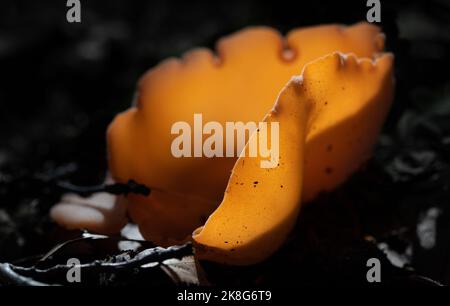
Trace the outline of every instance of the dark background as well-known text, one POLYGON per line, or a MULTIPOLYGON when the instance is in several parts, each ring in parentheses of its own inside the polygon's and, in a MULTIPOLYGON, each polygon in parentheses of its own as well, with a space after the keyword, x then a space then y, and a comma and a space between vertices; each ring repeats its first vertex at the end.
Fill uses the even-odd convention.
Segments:
MULTIPOLYGON (((295 27, 325 23, 351 24, 366 19, 366 1, 186 1, 82 1, 82 22, 69 24, 66 20, 66 1, 0 1, 0 261, 15 260, 45 251, 64 236, 48 219, 48 210, 62 193, 47 182, 56 177, 66 179, 75 184, 90 185, 101 183, 106 170, 105 129, 115 114, 129 107, 139 75, 166 57, 177 56, 196 46, 214 47, 216 39, 247 26, 256 25, 271 26, 284 33, 295 27)), ((367 258, 374 254, 381 256, 376 247, 382 243, 399 258, 407 258, 408 269, 446 284, 450 283, 450 190, 450 88, 447 57, 450 53, 450 1, 430 0, 426 1, 382 1, 381 27, 387 36, 387 49, 395 54, 397 89, 395 101, 373 159, 345 185, 332 193, 322 196, 305 210, 300 219, 299 225, 287 245, 268 265, 265 282, 277 283, 287 268, 290 284, 360 284, 367 258), (434 241, 433 248, 424 247, 424 241, 434 241), (283 261, 283 268, 278 267, 277 260, 283 261)), ((401 273, 392 268, 385 278, 395 283, 401 273)), ((255 283, 255 271, 249 271, 246 282, 255 283)), ((225 281, 236 283, 232 273, 225 281)))

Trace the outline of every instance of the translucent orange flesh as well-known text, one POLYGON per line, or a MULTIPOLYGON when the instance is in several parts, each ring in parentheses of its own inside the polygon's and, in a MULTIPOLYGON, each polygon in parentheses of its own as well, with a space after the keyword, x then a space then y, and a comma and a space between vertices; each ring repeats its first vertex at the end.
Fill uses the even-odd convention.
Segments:
MULTIPOLYGON (((234 265, 245 265, 257 263, 264 260, 276 251, 284 241, 294 224, 301 206, 302 188, 310 184, 321 183, 325 186, 333 186, 346 177, 360 165, 369 155, 392 99, 393 84, 392 75, 392 55, 385 55, 373 62, 369 59, 358 60, 354 55, 345 56, 335 53, 310 63, 306 66, 301 78, 293 78, 282 91, 274 108, 264 120, 279 122, 280 164, 274 169, 265 169, 260 167, 260 158, 240 157, 234 167, 222 202, 203 227, 198 229, 193 236, 196 247, 196 254, 198 258, 234 265), (317 175, 309 176, 307 171, 311 164, 322 167, 317 175), (314 161, 306 160, 308 152, 314 152, 314 161)), ((258 135, 259 131, 254 133, 253 138, 258 135)))
MULTIPOLYGON (((128 210, 131 217, 139 226, 144 237, 162 245, 167 245, 185 240, 196 227, 201 226, 222 200, 224 191, 237 158, 174 158, 170 150, 173 137, 170 132, 172 124, 178 121, 184 121, 193 124, 193 113, 202 113, 204 121, 216 121, 224 125, 226 121, 259 122, 272 107, 281 89, 293 75, 299 75, 306 63, 336 51, 355 54, 358 58, 372 58, 383 50, 383 36, 375 26, 363 23, 348 27, 329 25, 292 30, 284 40, 276 31, 269 28, 249 28, 219 41, 217 48, 218 56, 205 49, 198 49, 188 53, 181 60, 173 59, 166 60, 148 72, 140 81, 135 106, 115 117, 108 131, 108 146, 110 170, 115 180, 125 182, 132 178, 155 189, 149 197, 128 196, 128 210)), ((305 177, 302 198, 309 201, 320 191, 331 189, 344 181, 369 155, 390 100, 390 95, 373 79, 374 75, 362 82, 355 80, 364 90, 355 88, 344 82, 350 77, 343 75, 333 81, 333 86, 326 89, 327 95, 320 95, 321 101, 339 103, 335 112, 316 122, 308 134, 305 150, 305 177), (370 112, 353 113, 351 103, 362 103, 371 98, 375 99, 377 95, 387 99, 376 106, 370 105, 370 112), (361 125, 359 130, 354 129, 355 122, 361 125), (361 116, 360 120, 350 120, 355 116, 361 116), (348 139, 347 132, 356 136, 348 139)), ((326 73, 311 71, 304 76, 307 82, 309 73, 313 76, 327 77, 326 73)), ((369 60, 368 64, 354 65, 355 72, 365 65, 372 65, 369 60)), ((311 88, 321 89, 323 85, 318 84, 311 88)), ((330 69, 326 67, 320 67, 320 71, 330 69)))

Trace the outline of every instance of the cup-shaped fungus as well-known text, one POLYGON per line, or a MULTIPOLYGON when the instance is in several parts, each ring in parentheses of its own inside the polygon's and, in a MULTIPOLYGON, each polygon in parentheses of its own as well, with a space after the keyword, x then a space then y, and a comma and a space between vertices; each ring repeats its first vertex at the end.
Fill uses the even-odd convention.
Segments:
MULTIPOLYGON (((193 236, 199 258, 235 265, 243 265, 256 263, 265 259, 278 249, 294 225, 300 207, 302 195, 310 179, 314 180, 322 175, 317 175, 312 178, 308 176, 308 164, 304 163, 308 153, 315 159, 320 159, 321 163, 313 162, 331 179, 314 181, 333 185, 347 176, 367 158, 388 108, 392 95, 392 55, 383 55, 375 61, 368 59, 359 60, 353 55, 344 56, 337 52, 307 64, 300 77, 294 77, 281 92, 273 110, 268 113, 264 121, 279 122, 279 165, 271 169, 260 168, 261 155, 256 158, 241 156, 235 164, 222 202, 215 212, 211 215, 204 226, 196 230, 193 236), (333 177, 328 168, 340 173, 333 177), (336 149, 334 155, 329 149, 329 145, 336 149)), ((257 130, 251 137, 256 137, 261 131, 257 130)))
MULTIPOLYGON (((114 180, 124 182, 132 179, 153 188, 150 196, 128 195, 126 199, 129 216, 136 222, 145 238, 164 246, 191 239, 192 231, 198 257, 236 265, 256 263, 268 257, 281 245, 296 219, 301 203, 313 199, 319 192, 333 189, 347 179, 369 156, 390 105, 393 93, 392 56, 383 53, 384 37, 376 26, 361 23, 348 27, 329 25, 292 30, 284 40, 274 29, 260 27, 246 29, 219 41, 217 46, 218 56, 205 49, 198 49, 188 53, 181 59, 168 59, 151 70, 140 80, 135 105, 115 118, 108 130, 109 167, 114 180), (251 135, 245 149, 240 151, 236 139, 234 148, 221 148, 219 154, 206 156, 194 148, 180 157, 173 154, 173 125, 177 122, 196 124, 196 113, 201 120, 225 126, 227 122, 279 122, 279 158, 275 166, 270 168, 261 167, 261 156, 245 156, 251 139, 263 132, 258 130, 251 135)), ((204 142, 212 132, 200 127, 201 132, 187 135, 190 140, 204 142)), ((65 220, 65 225, 89 227, 78 219, 76 225, 65 220)))

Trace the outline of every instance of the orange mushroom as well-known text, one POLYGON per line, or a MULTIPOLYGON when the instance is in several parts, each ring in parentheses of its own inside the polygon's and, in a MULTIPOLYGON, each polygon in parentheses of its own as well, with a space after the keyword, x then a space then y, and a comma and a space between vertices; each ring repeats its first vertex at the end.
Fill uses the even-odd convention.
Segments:
MULTIPOLYGON (((280 133, 279 138, 280 163, 278 167, 268 170, 260 167, 258 158, 241 156, 235 164, 222 202, 215 212, 211 215, 204 226, 196 230, 193 236, 198 258, 234 265, 245 265, 257 263, 267 258, 280 247, 293 226, 301 205, 302 191, 308 184, 323 182, 324 186, 334 186, 358 167, 369 155, 391 101, 393 87, 392 76, 392 55, 384 55, 373 62, 369 59, 358 60, 354 55, 345 56, 335 53, 307 64, 300 78, 293 78, 281 92, 273 110, 270 111, 265 120, 279 122, 280 133), (308 152, 312 152, 314 160, 321 160, 312 165, 322 166, 321 174, 310 177, 307 172, 309 165, 304 163, 308 152), (334 173, 327 173, 326 166, 335 169, 334 173), (323 171, 328 178, 320 181, 323 171), (332 153, 328 147, 331 143, 335 149, 332 153), (248 183, 253 181, 258 183, 253 186, 248 183), (246 182, 242 186, 239 182, 246 182)), ((258 131, 251 136, 256 137, 258 131)))
MULTIPOLYGON (((128 195, 127 210, 132 220, 137 223, 144 237, 161 245, 169 245, 190 239, 192 231, 205 224, 202 230, 197 230, 194 239, 199 249, 199 257, 205 250, 205 258, 235 264, 255 263, 267 257, 280 245, 295 219, 301 200, 309 201, 322 191, 331 190, 340 184, 368 158, 392 98, 392 56, 384 55, 375 61, 370 60, 380 56, 384 46, 384 37, 376 26, 362 23, 347 27, 328 25, 292 30, 284 40, 275 30, 259 27, 246 29, 219 41, 217 46, 218 56, 205 49, 198 49, 188 53, 181 59, 168 59, 149 71, 140 81, 135 106, 115 117, 108 130, 109 168, 114 179, 122 183, 132 179, 153 188, 150 196, 128 195), (247 162, 248 157, 192 157, 178 158, 172 155, 171 146, 173 139, 171 128, 176 121, 192 122, 194 114, 201 113, 204 121, 214 121, 223 125, 227 122, 260 122, 269 111, 268 118, 277 117, 280 121, 280 166, 272 169, 257 169, 247 162), (232 244, 223 245, 217 233, 219 228, 231 238, 237 230, 231 230, 233 223, 223 222, 227 218, 237 218, 236 225, 258 224, 258 230, 249 230, 243 243, 239 246, 232 244), (303 70, 303 82, 291 82, 281 94, 277 109, 282 109, 276 115, 269 112, 281 89, 294 75, 299 75, 303 70), (248 253, 255 240, 267 236, 265 243, 275 247, 255 249, 259 256, 248 253), (284 202, 278 213, 272 216, 260 211, 284 202), (254 177, 264 173, 268 177, 253 188, 254 177), (231 187, 237 176, 244 180, 242 187, 231 187), (283 111, 283 105, 296 111, 298 116, 287 114, 283 111), (301 108, 313 104, 311 114, 307 115, 301 108), (347 56, 332 54, 336 51, 355 54, 347 56), (292 132, 284 131, 283 126, 291 126, 292 132), (245 209, 238 208, 245 203, 252 203, 245 209), (306 120, 312 124, 305 130, 304 125, 306 120), (288 95, 286 91, 303 92, 288 95), (246 167, 236 168, 245 161, 246 167), (251 200, 252 195, 261 201, 251 200), (232 248, 235 255, 228 255, 232 248), (226 195, 222 196, 228 183, 226 195), (266 215, 260 220, 257 215, 266 215)), ((78 219, 72 226, 86 227, 91 226, 78 219)))

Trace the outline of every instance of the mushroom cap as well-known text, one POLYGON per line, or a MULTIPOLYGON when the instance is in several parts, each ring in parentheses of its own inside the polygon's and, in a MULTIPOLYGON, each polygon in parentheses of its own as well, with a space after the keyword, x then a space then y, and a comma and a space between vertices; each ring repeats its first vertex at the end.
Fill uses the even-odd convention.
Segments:
MULTIPOLYGON (((258 263, 269 257, 282 245, 295 222, 302 203, 302 193, 309 192, 308 188, 335 186, 360 166, 369 156, 391 102, 393 89, 392 68, 393 55, 386 54, 375 60, 357 58, 353 55, 334 53, 311 62, 307 64, 301 76, 293 78, 281 92, 275 106, 265 117, 266 122, 277 122, 279 126, 279 165, 271 169, 260 168, 260 161, 265 158, 259 155, 255 158, 242 155, 234 166, 222 203, 208 219, 204 226, 196 230, 193 235, 197 258, 233 265, 246 265, 258 263), (316 167, 324 167, 320 173, 308 173, 316 167), (329 145, 333 145, 333 150, 329 150, 329 145), (305 160, 308 156, 313 162, 305 160), (325 169, 334 169, 331 173, 325 169)), ((257 130, 251 137, 258 137, 261 131, 257 130)))
MULTIPOLYGON (((130 217, 138 224, 144 237, 161 245, 168 245, 186 240, 194 229, 201 226, 222 200, 225 189, 237 157, 217 157, 175 158, 171 152, 171 143, 174 137, 170 132, 173 123, 181 121, 192 123, 193 113, 201 113, 204 121, 216 121, 223 125, 227 122, 259 122, 272 107, 280 91, 293 75, 299 75, 307 63, 336 51, 355 54, 359 58, 374 58, 383 50, 384 38, 378 27, 365 23, 360 23, 352 26, 326 25, 292 30, 284 39, 276 30, 264 27, 248 28, 220 40, 217 45, 217 55, 206 49, 197 49, 188 53, 181 59, 167 59, 145 74, 140 81, 134 106, 115 117, 108 130, 109 169, 115 181, 124 182, 133 179, 156 190, 148 197, 133 195, 127 197, 130 217)), ((346 159, 342 165, 348 167, 348 171, 336 172, 333 179, 313 175, 320 170, 322 174, 324 165, 321 161, 313 162, 316 150, 321 151, 327 137, 323 138, 318 130, 315 135, 308 139, 311 149, 306 149, 306 177, 314 177, 305 181, 303 199, 310 200, 322 190, 330 190, 339 184, 367 158, 367 148, 364 148, 364 157, 352 163, 346 159)), ((336 169, 340 168, 339 161, 330 160, 336 169)))

